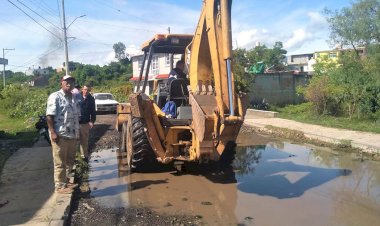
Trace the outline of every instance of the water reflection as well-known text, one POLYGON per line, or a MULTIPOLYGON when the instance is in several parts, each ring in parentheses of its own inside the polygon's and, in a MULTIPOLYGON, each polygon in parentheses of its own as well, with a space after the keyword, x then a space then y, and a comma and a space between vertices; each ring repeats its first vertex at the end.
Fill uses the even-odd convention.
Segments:
POLYGON ((237 171, 238 189, 244 192, 275 197, 281 199, 298 197, 304 194, 307 190, 335 179, 340 176, 346 176, 351 174, 351 170, 345 169, 324 168, 293 163, 292 158, 296 157, 293 153, 282 151, 268 145, 258 145, 258 146, 238 148, 234 166, 237 171))
POLYGON ((373 222, 380 222, 380 164, 376 162, 364 161, 357 161, 357 156, 315 147, 294 144, 287 142, 270 140, 250 135, 238 146, 233 167, 222 168, 217 165, 187 165, 187 172, 179 175, 167 169, 149 173, 135 173, 122 175, 118 170, 116 154, 108 150, 101 151, 91 161, 90 184, 92 190, 91 194, 100 204, 108 207, 125 206, 140 206, 149 207, 160 213, 169 214, 180 214, 199 215, 209 225, 309 225, 373 225, 373 222))
POLYGON ((262 156, 262 151, 265 150, 266 145, 256 145, 258 146, 238 147, 237 148, 237 149, 234 162, 233 161, 233 166, 237 175, 241 176, 254 173, 255 167, 256 166, 258 165, 259 161, 262 156))

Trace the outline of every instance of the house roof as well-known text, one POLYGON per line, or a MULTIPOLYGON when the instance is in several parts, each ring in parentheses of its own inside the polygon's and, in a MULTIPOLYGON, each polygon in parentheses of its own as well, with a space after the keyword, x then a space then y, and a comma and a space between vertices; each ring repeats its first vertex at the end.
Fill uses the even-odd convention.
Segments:
POLYGON ((151 45, 153 44, 155 48, 154 47, 154 52, 157 53, 168 53, 181 54, 185 53, 185 50, 188 45, 192 42, 193 36, 194 35, 186 34, 156 34, 153 38, 153 39, 146 41, 142 46, 142 51, 148 51, 151 45))
MULTIPOLYGON (((150 80, 159 79, 167 79, 169 76, 169 74, 159 74, 155 76, 149 76, 148 78, 149 82, 150 80)), ((137 81, 139 77, 138 76, 134 76, 129 80, 132 81, 137 81)), ((145 78, 142 78, 142 82, 143 80, 145 78)))

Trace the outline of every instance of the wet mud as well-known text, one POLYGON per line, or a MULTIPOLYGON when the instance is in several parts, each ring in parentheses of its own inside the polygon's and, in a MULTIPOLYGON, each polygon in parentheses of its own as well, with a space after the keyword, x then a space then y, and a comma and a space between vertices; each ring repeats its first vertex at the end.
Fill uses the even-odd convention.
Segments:
POLYGON ((216 164, 202 165, 187 165, 185 172, 179 174, 170 167, 163 167, 154 171, 145 173, 119 174, 116 157, 117 139, 111 138, 107 141, 100 141, 107 136, 107 132, 100 137, 94 147, 103 147, 103 149, 95 149, 90 160, 86 182, 87 192, 80 193, 77 197, 77 209, 73 212, 72 225, 91 223, 122 225, 279 225, 372 225, 380 220, 380 163, 364 159, 354 153, 347 153, 327 148, 281 141, 261 136, 250 130, 246 130, 239 134, 235 158, 232 167, 221 167, 216 164), (103 142, 107 145, 98 146, 99 142, 103 142))

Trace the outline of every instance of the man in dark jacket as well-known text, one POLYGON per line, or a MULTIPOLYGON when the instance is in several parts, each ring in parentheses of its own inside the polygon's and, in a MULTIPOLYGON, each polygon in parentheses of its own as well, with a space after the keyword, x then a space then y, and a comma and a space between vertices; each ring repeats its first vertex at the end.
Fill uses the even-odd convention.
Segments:
POLYGON ((89 132, 90 130, 93 126, 96 120, 95 104, 95 100, 91 94, 90 95, 91 87, 88 85, 84 85, 81 92, 77 94, 76 98, 77 98, 80 108, 81 112, 81 116, 79 121, 80 127, 80 150, 82 159, 86 160, 87 162, 89 153, 88 152, 88 146, 89 132))
POLYGON ((187 78, 185 73, 184 72, 185 65, 184 61, 180 60, 176 62, 176 67, 170 71, 169 76, 167 84, 169 86, 172 80, 176 79, 180 79, 181 78, 186 80, 187 78))

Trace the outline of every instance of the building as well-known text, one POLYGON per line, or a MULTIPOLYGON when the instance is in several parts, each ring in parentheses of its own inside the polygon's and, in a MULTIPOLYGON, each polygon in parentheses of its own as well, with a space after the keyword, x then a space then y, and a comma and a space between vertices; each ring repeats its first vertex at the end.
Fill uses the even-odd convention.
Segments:
MULTIPOLYGON (((354 51, 354 49, 347 49, 338 48, 331 50, 317 51, 314 53, 314 57, 317 62, 325 59, 330 60, 334 62, 337 62, 340 56, 346 52, 353 51, 354 51)), ((356 49, 357 50, 359 55, 362 56, 365 54, 365 49, 364 47, 360 47, 356 49)))
POLYGON ((51 74, 51 70, 48 68, 44 68, 38 67, 38 69, 30 68, 29 69, 25 71, 25 75, 27 76, 42 75, 49 75, 51 74))
POLYGON ((288 66, 287 69, 290 71, 306 72, 310 72, 311 71, 309 67, 310 67, 309 62, 313 57, 314 54, 312 53, 307 53, 305 54, 300 54, 287 56, 287 62, 286 62, 288 66))
MULTIPOLYGON (((154 82, 161 83, 166 81, 172 68, 172 61, 174 66, 177 61, 182 59, 182 54, 174 54, 171 61, 171 54, 158 53, 160 54, 154 54, 152 57, 151 65, 150 65, 148 77, 148 83, 145 89, 145 93, 150 96, 153 92, 153 88, 154 82)), ((136 93, 137 83, 140 74, 144 56, 143 54, 139 54, 131 57, 133 73, 133 77, 129 80, 134 83, 134 90, 136 93)), ((145 69, 142 76, 142 81, 144 80, 145 74, 145 69)), ((143 85, 144 84, 140 83, 140 90, 143 85)), ((145 67, 146 69, 147 61, 146 60, 145 67)))
MULTIPOLYGON (((337 49, 329 50, 317 51, 313 53, 299 54, 287 56, 287 70, 289 71, 300 72, 306 72, 310 74, 313 74, 314 70, 314 66, 317 62, 326 61, 338 62, 339 57, 343 55, 346 52, 350 51, 354 51, 353 49, 349 49, 335 48, 337 49)), ((359 47, 361 48, 357 48, 357 50, 360 56, 366 55, 365 54, 365 48, 359 47)))

